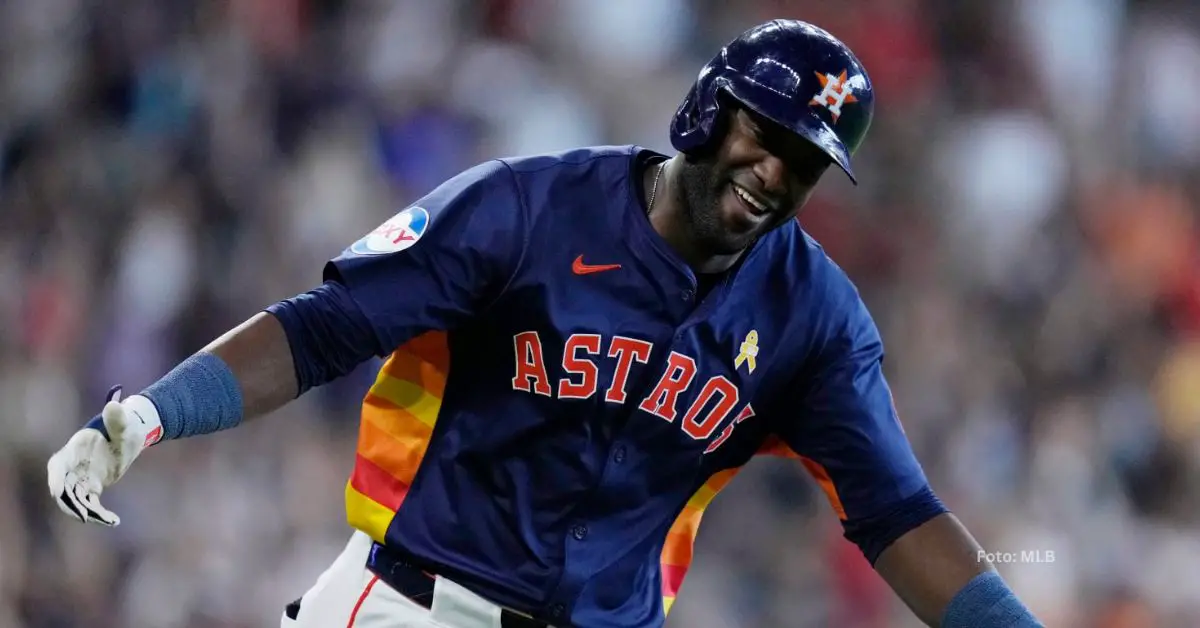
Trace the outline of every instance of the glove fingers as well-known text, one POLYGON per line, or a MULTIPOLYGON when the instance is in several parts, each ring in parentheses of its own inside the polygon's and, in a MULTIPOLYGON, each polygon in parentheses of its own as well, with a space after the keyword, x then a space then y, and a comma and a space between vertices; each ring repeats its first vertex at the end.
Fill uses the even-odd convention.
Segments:
POLYGON ((47 464, 47 486, 55 502, 64 513, 85 523, 92 522, 112 527, 119 524, 120 518, 101 504, 99 497, 104 486, 115 481, 119 476, 113 456, 118 455, 126 427, 126 414, 120 403, 122 390, 120 386, 115 386, 109 391, 101 417, 76 433, 62 450, 50 458, 47 464))
POLYGON ((81 524, 88 522, 88 514, 85 513, 83 507, 76 504, 72 499, 71 495, 66 491, 62 491, 62 495, 54 498, 54 503, 59 504, 59 509, 81 524))
POLYGON ((68 491, 64 490, 60 495, 55 498, 55 502, 63 512, 82 523, 86 523, 87 516, 82 506, 77 505, 68 491))
MULTIPOLYGON (((84 523, 93 522, 111 527, 119 524, 119 517, 101 505, 99 501, 99 487, 86 486, 75 472, 55 473, 52 467, 49 483, 52 490, 58 489, 53 495, 56 503, 63 512, 84 523)), ((54 467, 62 464, 56 460, 52 460, 49 466, 54 467)))
POLYGON ((119 517, 101 505, 99 501, 99 494, 86 490, 81 490, 77 484, 74 492, 78 502, 86 509, 88 520, 97 523, 110 527, 116 526, 119 522, 119 517))
MULTIPOLYGON (((59 494, 54 496, 54 501, 59 504, 59 508, 65 513, 72 516, 85 524, 88 522, 88 512, 84 509, 83 504, 77 502, 71 489, 64 488, 59 494)), ((73 484, 70 477, 65 480, 65 484, 73 484)))
POLYGON ((73 474, 67 470, 67 464, 61 453, 52 457, 47 464, 48 486, 50 494, 60 509, 67 514, 83 522, 87 520, 83 507, 75 502, 67 489, 70 478, 73 474))

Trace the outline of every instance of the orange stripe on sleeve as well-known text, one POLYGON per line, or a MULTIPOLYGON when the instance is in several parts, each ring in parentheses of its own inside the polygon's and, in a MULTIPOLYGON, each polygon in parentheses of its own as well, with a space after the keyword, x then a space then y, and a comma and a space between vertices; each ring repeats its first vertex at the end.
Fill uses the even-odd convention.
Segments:
POLYGON ((355 490, 379 504, 394 511, 399 507, 409 488, 409 484, 393 476, 368 459, 358 456, 349 483, 355 490))
POLYGON ((771 435, 761 447, 755 455, 776 456, 799 460, 821 488, 838 517, 842 520, 847 520, 845 510, 835 485, 827 471, 822 465, 814 460, 800 455, 790 448, 786 443, 776 436, 771 435))
POLYGON ((846 520, 847 518, 844 508, 837 491, 836 487, 826 469, 819 463, 806 457, 801 456, 800 461, 816 481, 825 494, 837 516, 842 520, 846 520))
POLYGON ((376 541, 383 542, 388 526, 404 499, 426 453, 440 408, 449 367, 449 353, 446 333, 426 333, 413 339, 395 351, 385 363, 363 402, 355 467, 345 489, 346 512, 350 525, 368 534, 376 541))
POLYGON ((785 458, 798 459, 800 456, 794 451, 781 439, 778 436, 770 435, 755 454, 759 455, 776 456, 785 458))
POLYGON ((442 401, 415 383, 397 379, 386 374, 382 374, 369 391, 364 403, 364 412, 370 406, 386 409, 397 408, 417 418, 430 427, 434 426, 442 401))
POLYGON ((415 419, 409 418, 406 423, 395 421, 386 429, 377 422, 377 417, 365 413, 359 431, 358 456, 370 461, 390 475, 405 483, 410 483, 415 476, 429 443, 431 432, 429 428, 415 419))
POLYGON ((387 362, 381 370, 376 380, 377 385, 386 376, 402 381, 412 382, 416 387, 425 391, 437 399, 441 399, 446 385, 446 374, 438 369, 434 364, 423 360, 410 353, 397 352, 387 362))
POLYGON ((676 532, 685 532, 694 537, 698 529, 703 513, 703 509, 690 506, 686 506, 677 518, 671 527, 668 534, 676 532))
POLYGON ((694 545, 695 537, 685 531, 673 531, 668 533, 662 555, 662 564, 669 565, 685 566, 690 565, 693 558, 694 545))
POLYGON ((660 560, 663 579, 664 612, 668 612, 673 604, 694 556, 694 546, 704 510, 742 468, 738 467, 716 473, 705 482, 690 499, 671 526, 665 539, 660 560))
POLYGON ((707 507, 716 496, 732 479, 741 468, 733 468, 715 474, 699 488, 693 496, 688 500, 687 507, 698 508, 702 510, 707 507))
POLYGON ((399 406, 391 400, 379 395, 379 386, 371 389, 363 403, 362 414, 364 420, 371 420, 381 427, 392 433, 405 433, 411 430, 408 423, 419 423, 431 430, 436 422, 437 410, 441 405, 431 406, 418 403, 407 407, 399 406))
POLYGON ((421 335, 411 340, 400 348, 398 352, 411 354, 422 360, 431 363, 440 373, 449 373, 449 364, 450 356, 446 332, 438 331, 432 331, 421 335))

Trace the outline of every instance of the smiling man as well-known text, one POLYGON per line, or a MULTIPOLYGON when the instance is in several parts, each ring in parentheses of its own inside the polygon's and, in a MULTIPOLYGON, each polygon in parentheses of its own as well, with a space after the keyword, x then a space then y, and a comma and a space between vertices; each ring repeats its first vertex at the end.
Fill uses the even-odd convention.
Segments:
POLYGON ((112 399, 48 464, 50 491, 64 511, 86 522, 119 522, 98 500, 143 450, 161 442, 231 428, 344 374, 373 355, 390 356, 363 403, 356 465, 346 487, 347 518, 355 531, 343 554, 282 617, 282 626, 392 628, 420 626, 487 628, 515 626, 660 627, 685 577, 702 511, 742 466, 758 454, 798 459, 825 491, 847 534, 920 619, 933 626, 984 628, 1039 626, 979 553, 979 546, 933 494, 902 430, 882 370, 882 340, 854 285, 793 219, 830 165, 854 178, 851 159, 871 124, 872 85, 861 63, 831 34, 803 22, 776 20, 750 30, 726 46, 702 71, 671 123, 674 158, 631 145, 489 161, 454 177, 351 246, 325 267, 325 283, 308 293, 273 305, 221 337, 136 396, 112 399))

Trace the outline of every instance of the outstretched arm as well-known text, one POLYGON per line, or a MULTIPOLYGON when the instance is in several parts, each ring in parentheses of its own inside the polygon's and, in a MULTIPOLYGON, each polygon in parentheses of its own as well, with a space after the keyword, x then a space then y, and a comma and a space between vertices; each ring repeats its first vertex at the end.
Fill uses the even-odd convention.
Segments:
POLYGON ((279 319, 266 312, 257 314, 221 336, 202 349, 200 353, 209 353, 223 361, 228 367, 240 390, 243 418, 247 420, 270 413, 295 398, 299 390, 295 365, 287 335, 279 319))
POLYGON ((187 359, 142 392, 122 400, 116 388, 100 414, 79 431, 47 462, 49 489, 63 510, 81 520, 116 525, 118 518, 98 501, 103 490, 119 480, 139 453, 158 442, 224 430, 274 410, 305 391, 345 375, 372 356, 384 356, 422 332, 455 328, 502 294, 518 267, 529 240, 527 214, 512 171, 501 161, 478 165, 452 178, 354 244, 325 266, 325 283, 311 291, 273 305, 227 333, 187 359))
MULTIPOLYGON (((385 353, 367 319, 343 283, 328 281, 315 289, 273 305, 229 331, 192 356, 128 402, 142 406, 142 414, 161 422, 160 439, 174 439, 220 431, 273 411, 309 389, 341 377, 372 356, 385 353), (136 398, 148 399, 153 409, 136 398)), ((101 416, 88 425, 106 433, 101 416)))
MULTIPOLYGON (((874 566, 876 570, 919 619, 931 626, 966 625, 951 617, 946 621, 951 603, 971 583, 979 576, 986 574, 988 580, 999 577, 989 563, 979 559, 981 547, 953 514, 943 513, 902 535, 880 554, 874 566)), ((1034 623, 997 623, 985 613, 1004 610, 1000 607, 977 609, 979 614, 966 618, 976 621, 970 625, 984 626, 1002 625, 1032 626, 1034 623)), ((1010 602, 1015 607, 1021 606, 1013 597, 1010 602)))
POLYGON ((101 505, 99 497, 104 488, 119 480, 143 449, 163 440, 205 434, 237 426, 242 420, 269 413, 310 387, 337 378, 378 351, 379 346, 364 315, 355 306, 344 285, 328 281, 315 290, 274 305, 225 334, 174 368, 141 393, 121 400, 119 388, 114 389, 102 412, 74 435, 47 463, 49 490, 64 511, 82 521, 114 526, 120 519, 101 505), (341 333, 326 333, 336 327, 341 333))
POLYGON ((802 391, 801 397, 785 400, 786 411, 776 414, 776 433, 803 459, 805 467, 816 476, 842 522, 846 538, 857 544, 876 570, 923 623, 944 628, 1033 628, 1042 626, 1017 599, 989 563, 980 560, 980 546, 933 493, 899 421, 882 368, 883 350, 879 334, 861 302, 854 298, 849 318, 830 333, 819 359, 810 364, 793 390, 802 391))

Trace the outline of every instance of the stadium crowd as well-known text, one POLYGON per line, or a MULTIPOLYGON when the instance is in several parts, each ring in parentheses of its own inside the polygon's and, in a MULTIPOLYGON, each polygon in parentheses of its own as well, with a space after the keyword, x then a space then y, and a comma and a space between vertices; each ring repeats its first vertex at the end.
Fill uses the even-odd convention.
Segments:
MULTIPOLYGON (((818 23, 849 43, 872 73, 878 96, 877 119, 856 162, 861 186, 830 175, 800 220, 857 282, 885 334, 887 368, 906 429, 937 492, 1001 561, 1001 573, 1050 627, 1111 628, 1200 626, 1200 136, 1200 5, 1186 0, 847 0, 839 2, 768 0, 223 0, 5 0, 0 9, 0 512, 0 628, 245 628, 276 625, 282 606, 305 590, 346 541, 341 492, 352 463, 358 404, 374 365, 241 429, 152 449, 105 498, 124 521, 115 530, 83 526, 60 514, 45 492, 45 461, 98 407, 112 384, 138 389, 257 309, 316 285, 325 260, 444 178, 483 159, 591 144, 637 143, 668 152, 667 122, 702 63, 737 32, 771 17, 796 17, 818 23)), ((841 538, 836 518, 797 464, 757 460, 716 500, 701 530, 699 554, 668 625, 873 628, 917 625, 852 546, 841 538)))

